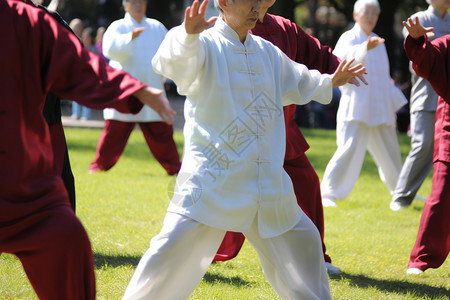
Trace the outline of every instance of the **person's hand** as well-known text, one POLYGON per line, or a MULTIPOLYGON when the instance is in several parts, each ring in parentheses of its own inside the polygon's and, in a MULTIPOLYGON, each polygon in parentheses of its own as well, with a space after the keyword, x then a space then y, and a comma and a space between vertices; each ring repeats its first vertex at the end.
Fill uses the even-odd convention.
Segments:
POLYGON ((360 86, 360 82, 359 81, 363 82, 365 85, 369 85, 368 84, 364 76, 365 75, 357 75, 357 76, 350 79, 348 83, 353 84, 358 87, 360 86))
POLYGON ((335 87, 341 86, 349 82, 352 78, 366 74, 366 68, 361 64, 356 65, 350 68, 351 64, 355 61, 353 59, 347 62, 344 58, 340 63, 336 71, 331 75, 332 77, 332 86, 335 87))
POLYGON ((164 122, 168 124, 172 124, 174 120, 174 116, 176 115, 176 111, 173 110, 168 100, 164 95, 163 89, 162 90, 148 86, 144 88, 135 92, 133 95, 139 99, 143 104, 147 105, 158 113, 161 118, 164 122))
POLYGON ((421 25, 419 20, 416 16, 415 22, 410 18, 408 18, 407 22, 403 21, 403 24, 408 31, 409 35, 414 39, 418 39, 423 36, 426 35, 430 37, 434 36, 434 33, 431 32, 434 30, 434 27, 429 27, 425 28, 421 25))
POLYGON ((145 29, 144 27, 141 27, 137 28, 133 28, 131 34, 132 32, 132 40, 133 40, 140 36, 140 35, 145 29))
POLYGON ((378 37, 369 36, 367 44, 367 50, 369 50, 373 49, 382 44, 385 42, 385 39, 378 37))
POLYGON ((200 33, 215 23, 218 17, 212 17, 206 22, 205 15, 206 10, 209 0, 204 0, 200 6, 199 0, 195 0, 191 6, 186 8, 185 15, 184 25, 187 33, 190 34, 196 34, 200 33))

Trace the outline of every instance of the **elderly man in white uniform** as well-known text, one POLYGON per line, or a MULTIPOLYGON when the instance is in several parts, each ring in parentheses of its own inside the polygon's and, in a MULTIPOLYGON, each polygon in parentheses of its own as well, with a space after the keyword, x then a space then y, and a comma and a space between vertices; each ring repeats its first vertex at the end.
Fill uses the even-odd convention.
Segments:
MULTIPOLYGON (((122 0, 125 12, 124 18, 113 22, 108 28, 104 34, 102 47, 105 56, 110 59, 110 65, 118 69, 123 69, 142 82, 148 85, 164 90, 163 77, 153 71, 151 61, 168 31, 159 21, 145 17, 147 0, 122 0)), ((105 127, 98 144, 96 156, 89 168, 89 172, 106 171, 113 167, 122 153, 132 131, 137 123, 140 127, 148 145, 152 153, 169 175, 177 174, 181 165, 179 155, 173 137, 173 127, 163 122, 157 113, 149 107, 144 107, 137 115, 119 113, 116 109, 104 109, 105 127)))
POLYGON ((126 290, 124 299, 186 299, 201 280, 217 251, 226 231, 243 232, 258 254, 266 276, 282 299, 331 299, 327 275, 322 253, 319 232, 298 206, 290 178, 283 169, 285 146, 285 126, 282 106, 293 103, 304 104, 314 99, 327 104, 331 99, 333 86, 345 84, 350 79, 366 71, 361 65, 351 68, 344 61, 333 75, 323 75, 294 62, 269 42, 248 33, 255 25, 261 9, 261 0, 216 0, 216 6, 220 7, 221 15, 205 21, 204 15, 208 1, 204 1, 199 8, 199 0, 186 9, 184 24, 170 30, 153 60, 154 69, 177 84, 180 93, 186 95, 184 136, 185 142, 183 161, 174 192, 161 232, 151 240, 150 247, 142 258, 126 290), (217 20, 215 27, 205 30, 217 20))
POLYGON ((380 177, 392 194, 395 188, 402 165, 401 155, 396 130, 396 112, 408 102, 402 93, 394 84, 390 76, 387 52, 384 44, 384 40, 372 32, 377 22, 380 11, 378 0, 357 0, 354 5, 354 18, 356 22, 353 28, 342 35, 338 41, 333 53, 342 59, 354 57, 356 63, 362 63, 366 66, 368 74, 366 78, 369 85, 358 88, 351 85, 347 85, 340 87, 342 94, 337 114, 337 127, 336 131, 337 149, 327 166, 321 183, 322 197, 323 206, 336 206, 336 199, 345 199, 350 193, 355 184, 361 170, 366 150, 371 154, 378 168, 380 177))

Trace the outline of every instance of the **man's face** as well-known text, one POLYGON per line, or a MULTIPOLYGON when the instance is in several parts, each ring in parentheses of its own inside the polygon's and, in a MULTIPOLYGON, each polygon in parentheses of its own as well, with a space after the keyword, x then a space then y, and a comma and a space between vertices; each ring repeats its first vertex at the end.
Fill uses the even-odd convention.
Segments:
POLYGON ((128 0, 125 4, 124 8, 125 12, 129 13, 133 19, 140 21, 145 16, 147 7, 147 3, 146 0, 128 0))
POLYGON ((368 6, 364 8, 358 13, 354 13, 354 18, 355 20, 368 35, 372 32, 376 25, 378 20, 378 12, 376 7, 372 6, 368 6))
POLYGON ((247 31, 251 29, 255 26, 259 16, 261 10, 261 6, 262 0, 235 0, 232 3, 230 0, 226 0, 226 6, 223 10, 224 19, 228 25, 238 32, 242 32, 247 31))

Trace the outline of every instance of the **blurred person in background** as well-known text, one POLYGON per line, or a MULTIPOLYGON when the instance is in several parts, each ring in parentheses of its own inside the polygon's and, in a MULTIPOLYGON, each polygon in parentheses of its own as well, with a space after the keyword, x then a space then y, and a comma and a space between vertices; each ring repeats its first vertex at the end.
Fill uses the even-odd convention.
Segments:
POLYGON ((342 93, 337 114, 337 122, 336 135, 337 149, 327 166, 321 184, 323 206, 337 206, 336 199, 345 199, 350 193, 355 184, 360 173, 367 149, 377 165, 380 177, 392 195, 402 166, 402 161, 396 129, 396 112, 407 103, 405 96, 395 85, 390 75, 388 58, 384 40, 373 32, 380 13, 380 7, 377 0, 357 0, 354 5, 354 15, 355 24, 352 29, 343 33, 337 43, 333 53, 342 59, 355 58, 355 63, 363 63, 367 69, 367 86, 356 87, 352 85, 347 85, 340 87, 342 93))
MULTIPOLYGON (((75 102, 72 102, 72 112, 71 119, 77 120, 76 119, 86 120, 89 118, 90 114, 90 109, 86 107, 75 102)), ((83 33, 84 27, 83 22, 80 18, 75 18, 70 21, 69 25, 72 30, 79 39, 83 41, 83 33)))
MULTIPOLYGON (((147 0, 123 0, 123 5, 125 12, 124 18, 113 22, 107 29, 103 37, 103 51, 105 56, 110 59, 110 65, 118 69, 122 69, 128 72, 133 76, 144 83, 164 90, 164 78, 153 71, 151 61, 168 30, 157 20, 146 17, 147 0)), ((173 127, 163 122, 156 112, 148 107, 144 107, 137 115, 119 113, 116 109, 104 109, 105 126, 97 146, 96 155, 89 168, 89 172, 107 171, 114 166, 122 154, 130 135, 137 123, 144 136, 150 151, 165 170, 168 175, 173 175, 178 173, 181 163, 177 148, 173 136, 173 127)))
POLYGON ((106 28, 102 26, 99 26, 97 30, 95 40, 95 46, 97 50, 98 55, 102 57, 105 61, 109 62, 109 59, 104 56, 103 54, 103 50, 102 46, 104 31, 105 33, 106 28))

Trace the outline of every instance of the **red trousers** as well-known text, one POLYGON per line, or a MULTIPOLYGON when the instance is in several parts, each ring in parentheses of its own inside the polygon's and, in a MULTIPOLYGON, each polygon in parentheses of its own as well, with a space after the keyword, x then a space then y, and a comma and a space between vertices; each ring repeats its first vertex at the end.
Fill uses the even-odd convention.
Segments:
MULTIPOLYGON (((137 123, 124 122, 113 120, 106 120, 104 129, 102 133, 97 147, 96 156, 89 168, 90 171, 102 170, 107 171, 115 165, 123 151, 130 135, 137 123)), ((138 123, 151 152, 157 160, 170 176, 178 173, 181 166, 181 162, 173 137, 173 127, 163 122, 145 122, 138 123)))
POLYGON ((40 300, 74 300, 95 299, 96 293, 93 255, 88 237, 82 225, 75 215, 66 198, 61 205, 54 205, 41 210, 14 223, 0 229, 0 252, 15 254, 20 260, 27 276, 40 300))
POLYGON ((438 268, 445 262, 450 250, 450 162, 435 161, 434 166, 432 189, 430 196, 426 199, 424 209, 422 213, 420 224, 416 241, 411 253, 408 268, 417 268, 423 271, 429 268, 438 268))
MULTIPOLYGON (((326 253, 326 248, 324 242, 324 221, 323 208, 321 199, 320 182, 318 177, 314 169, 307 158, 306 154, 304 154, 296 159, 285 161, 284 164, 284 168, 290 177, 293 183, 295 193, 297 198, 297 202, 300 207, 316 226, 319 231, 321 237, 324 256, 325 261, 331 263, 331 259, 326 253)), ((242 233, 232 232, 227 232, 217 253, 213 261, 225 261, 234 258, 239 252, 245 239, 244 235, 242 233)))

